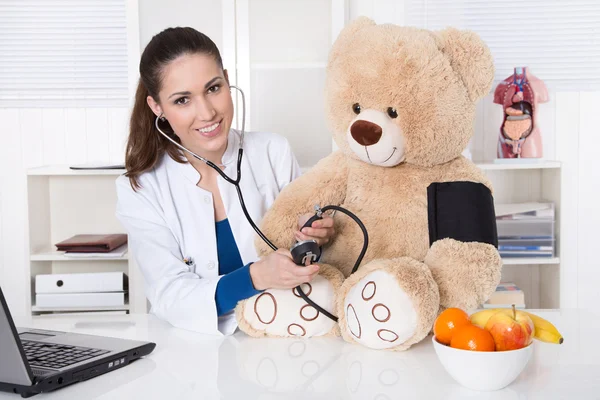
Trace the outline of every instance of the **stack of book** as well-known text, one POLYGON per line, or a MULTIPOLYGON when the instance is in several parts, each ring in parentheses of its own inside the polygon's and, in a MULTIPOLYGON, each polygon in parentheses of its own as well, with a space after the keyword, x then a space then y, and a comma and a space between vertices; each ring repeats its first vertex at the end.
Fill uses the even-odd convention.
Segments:
POLYGON ((483 308, 512 308, 513 303, 516 308, 525 309, 525 299, 523 291, 513 283, 500 283, 497 287, 495 292, 491 295, 487 302, 483 304, 483 308))
POLYGON ((554 229, 555 219, 554 203, 516 203, 514 204, 496 204, 496 218, 498 234, 498 249, 502 258, 525 257, 553 257, 555 245, 554 229))
POLYGON ((127 305, 128 277, 122 272, 105 272, 101 273, 42 274, 35 277, 36 306, 40 309, 53 310, 81 310, 99 308, 116 308, 127 305))

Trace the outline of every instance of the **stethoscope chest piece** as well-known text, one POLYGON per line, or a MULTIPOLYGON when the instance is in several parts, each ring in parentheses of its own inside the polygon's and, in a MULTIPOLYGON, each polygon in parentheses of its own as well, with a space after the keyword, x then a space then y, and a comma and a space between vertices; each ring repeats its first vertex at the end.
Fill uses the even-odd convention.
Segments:
POLYGON ((290 249, 291 254, 295 264, 300 265, 305 265, 310 264, 316 262, 319 258, 321 254, 321 250, 319 246, 315 240, 307 240, 298 242, 290 249))

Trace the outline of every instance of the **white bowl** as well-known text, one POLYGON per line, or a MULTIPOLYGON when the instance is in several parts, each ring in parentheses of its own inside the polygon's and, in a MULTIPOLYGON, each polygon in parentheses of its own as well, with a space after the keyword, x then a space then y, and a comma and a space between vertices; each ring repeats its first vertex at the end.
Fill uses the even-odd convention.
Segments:
POLYGON ((439 343, 434 336, 432 340, 435 351, 441 363, 445 369, 457 382, 466 387, 474 390, 487 391, 499 390, 507 386, 515 380, 523 370, 529 361, 533 350, 533 344, 519 350, 486 352, 457 349, 439 343))

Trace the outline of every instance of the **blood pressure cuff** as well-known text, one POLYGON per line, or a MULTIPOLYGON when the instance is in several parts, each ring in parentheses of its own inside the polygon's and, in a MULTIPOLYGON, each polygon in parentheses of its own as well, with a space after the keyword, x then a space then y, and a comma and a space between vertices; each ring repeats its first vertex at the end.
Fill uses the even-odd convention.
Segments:
POLYGON ((428 221, 430 245, 438 240, 449 238, 464 242, 478 242, 491 244, 498 248, 497 231, 493 198, 490 190, 481 183, 459 181, 455 182, 432 183, 427 189, 428 203, 428 221))

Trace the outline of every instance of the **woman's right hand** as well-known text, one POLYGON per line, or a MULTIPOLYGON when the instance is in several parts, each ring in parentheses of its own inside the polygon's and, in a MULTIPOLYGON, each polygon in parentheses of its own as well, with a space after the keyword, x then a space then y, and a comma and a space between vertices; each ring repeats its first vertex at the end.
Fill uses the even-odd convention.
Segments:
POLYGON ((299 266, 294 263, 291 254, 289 250, 279 249, 256 262, 250 265, 250 273, 254 287, 258 290, 275 289, 290 289, 307 282, 310 282, 319 271, 319 266, 315 264, 304 266, 299 266))

